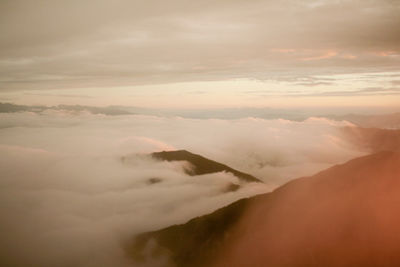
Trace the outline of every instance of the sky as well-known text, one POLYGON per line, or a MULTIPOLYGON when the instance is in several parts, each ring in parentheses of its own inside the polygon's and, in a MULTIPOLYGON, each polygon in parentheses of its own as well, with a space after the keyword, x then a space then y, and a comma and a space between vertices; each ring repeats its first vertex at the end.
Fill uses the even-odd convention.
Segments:
POLYGON ((55 1, 1 0, 0 6, 0 101, 31 105, 79 104, 100 106, 117 105, 152 107, 241 107, 245 106, 270 107, 353 106, 398 108, 400 101, 400 0, 317 0, 247 1, 243 0, 195 1, 191 0, 147 1, 115 0, 55 1))

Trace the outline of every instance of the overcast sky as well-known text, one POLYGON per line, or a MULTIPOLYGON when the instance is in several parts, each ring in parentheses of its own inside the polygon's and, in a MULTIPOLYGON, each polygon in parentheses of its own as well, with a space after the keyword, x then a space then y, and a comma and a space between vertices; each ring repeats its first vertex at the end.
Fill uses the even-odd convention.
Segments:
POLYGON ((340 105, 346 102, 358 105, 400 105, 400 0, 285 0, 276 1, 220 0, 216 1, 170 0, 166 1, 90 0, 81 1, 1 0, 0 7, 0 101, 30 104, 73 103, 100 105, 184 106, 193 105, 215 106, 222 105, 235 106, 314 105, 319 104, 340 105))

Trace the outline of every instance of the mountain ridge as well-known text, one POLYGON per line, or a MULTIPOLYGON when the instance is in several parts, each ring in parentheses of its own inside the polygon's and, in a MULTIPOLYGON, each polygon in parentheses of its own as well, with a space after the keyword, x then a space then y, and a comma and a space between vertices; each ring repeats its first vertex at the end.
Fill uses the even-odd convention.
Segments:
MULTIPOLYGON (((400 197, 397 197, 398 190, 396 185, 400 185, 400 154, 392 151, 384 151, 350 160, 343 164, 339 164, 311 176, 298 178, 278 188, 272 192, 240 200, 210 214, 195 218, 184 224, 171 226, 163 229, 142 234, 126 243, 125 248, 128 255, 136 260, 140 258, 141 248, 150 240, 155 240, 158 244, 158 252, 163 251, 168 255, 172 266, 216 266, 273 266, 323 266, 351 266, 355 264, 368 264, 370 257, 377 262, 395 266, 391 263, 400 263, 400 259, 393 254, 381 252, 369 255, 362 248, 358 236, 374 240, 384 246, 390 246, 372 233, 368 233, 364 228, 369 225, 383 231, 387 228, 397 231, 390 222, 383 225, 360 219, 379 213, 378 206, 373 205, 375 201, 388 204, 379 197, 386 192, 388 197, 393 198, 400 203, 400 197), (342 242, 345 246, 357 244, 360 248, 353 256, 346 254, 345 250, 330 246, 322 241, 317 234, 324 236, 328 243, 342 242), (287 255, 283 259, 281 251, 286 251, 287 255), (269 236, 264 243, 262 236, 269 236), (309 244, 307 249, 299 245, 309 244), (349 229, 347 225, 357 225, 349 229), (336 217, 330 214, 327 210, 331 211, 336 217), (306 256, 310 252, 313 257, 306 256), (259 250, 265 245, 265 250, 259 250)), ((394 213, 400 205, 387 206, 394 213)), ((391 217, 388 212, 382 218, 391 217)))
POLYGON ((212 173, 225 171, 230 173, 237 177, 243 181, 248 182, 262 182, 261 180, 249 174, 239 171, 219 162, 209 159, 197 154, 192 153, 186 150, 176 150, 172 151, 168 151, 156 152, 150 154, 153 158, 158 160, 173 161, 187 161, 193 165, 193 169, 185 170, 188 175, 200 175, 212 173))

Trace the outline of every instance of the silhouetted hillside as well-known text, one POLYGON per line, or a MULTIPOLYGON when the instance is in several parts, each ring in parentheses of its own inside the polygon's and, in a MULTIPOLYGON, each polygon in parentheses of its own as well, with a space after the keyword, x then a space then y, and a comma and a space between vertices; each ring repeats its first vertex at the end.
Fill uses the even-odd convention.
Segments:
POLYGON ((196 218, 187 223, 140 235, 126 244, 126 252, 137 261, 142 261, 147 258, 143 255, 160 256, 168 256, 173 266, 229 266, 233 267, 256 266, 400 266, 400 207, 400 154, 393 152, 382 152, 355 159, 344 164, 335 166, 312 176, 294 180, 272 192, 236 202, 211 214, 196 218), (149 240, 155 243, 149 247, 149 240))
POLYGON ((240 179, 247 182, 262 182, 254 176, 241 172, 221 163, 211 160, 196 154, 191 153, 185 150, 179 150, 177 151, 167 151, 152 153, 151 156, 156 159, 160 160, 173 161, 186 161, 192 164, 193 168, 189 170, 186 170, 187 174, 192 175, 199 175, 220 172, 224 171, 231 173, 240 179))
POLYGON ((131 240, 125 244, 126 251, 129 256, 133 258, 135 262, 140 263, 146 262, 148 256, 158 259, 167 256, 169 262, 166 266, 190 266, 194 267, 199 266, 205 266, 217 257, 218 253, 224 244, 224 240, 229 236, 229 232, 242 215, 250 199, 242 199, 228 206, 218 210, 210 214, 193 219, 182 225, 176 225, 157 231, 142 234, 131 240), (158 244, 150 244, 154 241, 158 244))

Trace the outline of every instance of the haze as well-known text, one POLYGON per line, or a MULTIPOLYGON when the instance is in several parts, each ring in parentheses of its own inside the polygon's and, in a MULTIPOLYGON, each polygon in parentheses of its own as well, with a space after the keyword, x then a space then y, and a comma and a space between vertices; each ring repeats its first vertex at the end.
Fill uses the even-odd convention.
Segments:
POLYGON ((340 106, 396 107, 399 103, 400 2, 388 0, 361 0, 331 1, 318 0, 252 1, 144 1, 25 1, 5 0, 0 2, 0 101, 24 104, 46 104, 127 105, 153 107, 170 107, 271 106, 275 107, 340 106))
MULTIPOLYGON (((220 0, 216 1, 172 0, 159 1, 119 0, 0 0, 0 174, 0 266, 150 267, 179 266, 170 244, 149 243, 140 262, 136 262, 128 245, 136 235, 181 224, 187 231, 180 241, 197 240, 192 236, 196 231, 185 224, 190 220, 223 209, 241 199, 278 190, 300 177, 313 175, 330 167, 389 149, 398 157, 400 118, 400 0, 220 0), (189 160, 168 160, 154 158, 153 153, 162 152, 203 158, 205 172, 196 173, 197 165, 189 160), (160 247, 168 252, 161 260, 149 252, 160 247), (252 179, 244 182, 238 174, 252 179)), ((252 248, 251 235, 235 239, 223 250, 231 260, 230 253, 245 244, 252 248)), ((288 232, 297 230, 287 219, 288 232)), ((191 251, 183 258, 192 256, 202 256, 191 251)), ((336 183, 336 172, 328 177, 336 183)), ((304 209, 313 203, 306 198, 304 209)), ((346 178, 337 182, 345 187, 346 178)), ((205 232, 204 237, 214 236, 212 232, 205 232)), ((268 231, 258 225, 261 234, 268 231)), ((374 169, 373 159, 367 163, 374 169)), ((276 215, 276 223, 283 219, 276 215)))

